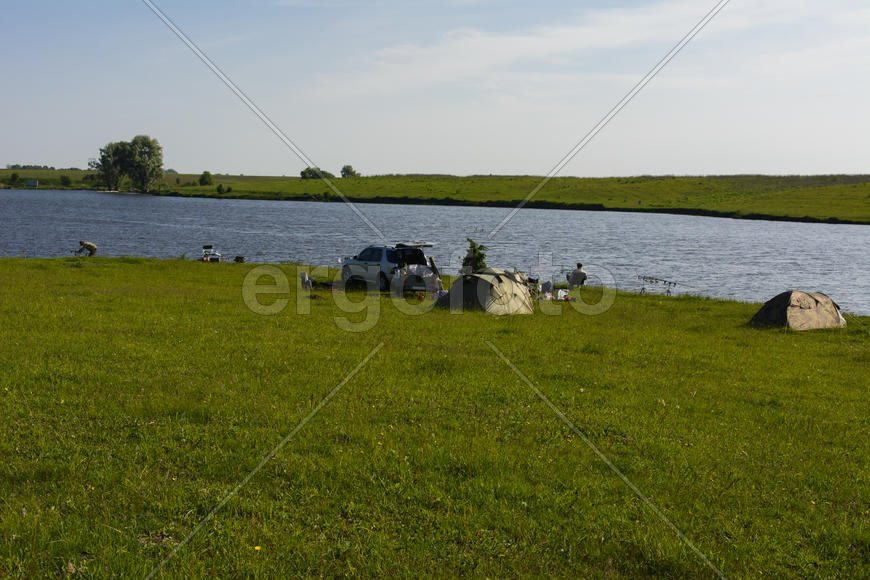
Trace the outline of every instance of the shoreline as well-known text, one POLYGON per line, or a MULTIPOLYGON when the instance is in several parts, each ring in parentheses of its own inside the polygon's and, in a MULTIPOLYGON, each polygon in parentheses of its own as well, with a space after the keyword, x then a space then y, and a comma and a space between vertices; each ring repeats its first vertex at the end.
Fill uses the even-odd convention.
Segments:
MULTIPOLYGON (((619 207, 609 206, 602 203, 567 202, 545 200, 532 200, 523 204, 523 199, 505 200, 479 200, 461 199, 450 196, 440 197, 422 197, 387 195, 344 195, 344 199, 356 204, 420 205, 435 206, 498 207, 511 209, 519 207, 534 209, 551 209, 571 211, 595 211, 664 214, 746 220, 845 225, 870 225, 870 219, 863 220, 834 217, 793 216, 762 212, 743 212, 739 210, 721 210, 692 207, 632 206, 619 207)), ((250 190, 220 194, 205 192, 183 192, 176 190, 153 191, 145 193, 131 190, 99 190, 90 188, 41 186, 36 188, 1 188, 8 191, 80 191, 100 193, 130 195, 149 195, 163 197, 177 197, 211 199, 230 199, 268 201, 333 202, 343 202, 343 198, 330 192, 316 193, 255 192, 250 190)))
MULTIPOLYGON (((203 263, 200 259, 184 257, 161 257, 134 255, 99 255, 94 257, 69 255, 55 256, 0 255, 0 266, 17 261, 40 262, 86 263, 90 261, 131 265, 143 265, 151 263, 203 263)), ((660 291, 652 290, 645 292, 622 288, 617 285, 610 286, 602 285, 590 285, 585 288, 609 288, 621 295, 641 297, 645 296, 666 299, 700 299, 727 304, 760 307, 769 299, 740 299, 732 297, 719 296, 693 291, 677 290, 672 296, 660 291)), ((289 267, 294 266, 304 270, 322 268, 335 271, 337 276, 338 269, 328 264, 307 264, 292 261, 280 262, 270 262, 248 261, 237 263, 227 260, 217 263, 208 264, 209 267, 252 268, 263 266, 289 267)), ((870 323, 870 312, 840 308, 842 313, 848 320, 865 319, 870 323)), ((335 284, 334 280, 315 279, 321 290, 329 289, 335 284)), ((455 274, 442 274, 447 289, 458 276, 455 274)), ((389 296, 388 292, 377 291, 376 296, 389 296)), ((565 288, 565 283, 557 283, 556 288, 565 288)))

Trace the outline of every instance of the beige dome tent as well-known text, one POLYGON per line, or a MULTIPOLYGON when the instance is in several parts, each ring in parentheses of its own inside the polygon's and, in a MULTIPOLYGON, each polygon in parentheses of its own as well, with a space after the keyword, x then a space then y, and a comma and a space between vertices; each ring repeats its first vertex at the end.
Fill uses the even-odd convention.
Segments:
POLYGON ((495 315, 530 314, 534 312, 533 302, 527 286, 521 275, 492 268, 463 275, 452 284, 448 293, 440 297, 435 306, 457 311, 472 310, 482 310, 495 315))
POLYGON ((805 330, 844 327, 846 323, 840 312, 838 305, 826 295, 821 293, 807 293, 799 291, 786 291, 767 301, 761 309, 754 315, 749 324, 753 326, 766 327, 786 327, 796 330, 805 330))

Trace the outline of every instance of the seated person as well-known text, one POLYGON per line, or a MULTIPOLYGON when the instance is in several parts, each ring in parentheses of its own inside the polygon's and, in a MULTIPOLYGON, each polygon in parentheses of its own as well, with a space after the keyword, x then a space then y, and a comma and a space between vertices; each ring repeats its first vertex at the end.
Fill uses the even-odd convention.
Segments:
POLYGON ((582 263, 577 263, 577 268, 569 273, 567 274, 568 288, 569 290, 575 287, 582 287, 585 283, 588 277, 587 273, 582 269, 582 263))

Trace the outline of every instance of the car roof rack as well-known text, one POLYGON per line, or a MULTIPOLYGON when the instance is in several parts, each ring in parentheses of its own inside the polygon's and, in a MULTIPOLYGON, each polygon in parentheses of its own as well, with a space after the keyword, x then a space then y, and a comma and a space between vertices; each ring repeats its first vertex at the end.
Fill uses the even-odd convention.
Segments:
POLYGON ((416 248, 433 247, 434 245, 433 243, 425 242, 408 242, 406 243, 396 243, 395 246, 397 248, 416 248))

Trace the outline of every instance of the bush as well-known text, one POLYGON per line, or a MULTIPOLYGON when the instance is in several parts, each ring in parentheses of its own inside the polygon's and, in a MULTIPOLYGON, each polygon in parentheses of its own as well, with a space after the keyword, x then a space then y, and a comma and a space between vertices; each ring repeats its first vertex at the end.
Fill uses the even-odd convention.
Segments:
POLYGON ((335 176, 327 171, 321 169, 316 167, 308 167, 300 172, 301 179, 320 179, 322 178, 333 179, 335 176))
POLYGON ((69 187, 73 184, 72 183, 71 179, 66 175, 61 175, 60 178, 60 182, 61 186, 65 187, 69 187))
POLYGON ((216 190, 218 194, 223 194, 224 192, 224 187, 222 184, 218 184, 216 190))
POLYGON ((204 186, 212 185, 213 181, 212 174, 208 171, 203 171, 199 178, 199 185, 204 186))
POLYGON ((485 269, 487 268, 485 261, 485 252, 489 249, 484 245, 479 245, 470 238, 467 238, 469 246, 467 253, 462 263, 463 268, 469 268, 472 272, 485 269))

